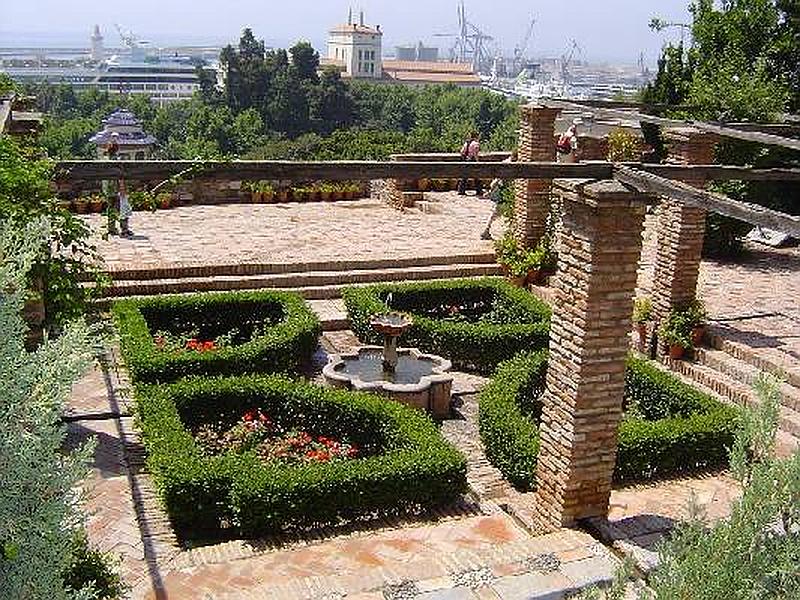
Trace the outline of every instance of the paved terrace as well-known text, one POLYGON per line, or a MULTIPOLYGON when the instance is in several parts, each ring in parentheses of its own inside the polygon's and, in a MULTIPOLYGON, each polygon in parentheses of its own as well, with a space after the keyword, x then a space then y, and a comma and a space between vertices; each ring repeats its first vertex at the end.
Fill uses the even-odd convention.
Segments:
MULTIPOLYGON (((470 196, 460 197, 453 193, 442 193, 437 203, 429 205, 431 213, 417 208, 400 212, 374 199, 323 203, 249 204, 181 207, 154 212, 136 212, 130 222, 136 235, 131 239, 112 237, 105 241, 98 236, 96 242, 110 272, 132 269, 211 265, 294 263, 325 261, 361 261, 373 259, 394 259, 474 254, 493 252, 492 244, 479 238, 493 208, 493 203, 470 196)), ((87 219, 98 232, 104 220, 100 215, 90 215, 87 219)))

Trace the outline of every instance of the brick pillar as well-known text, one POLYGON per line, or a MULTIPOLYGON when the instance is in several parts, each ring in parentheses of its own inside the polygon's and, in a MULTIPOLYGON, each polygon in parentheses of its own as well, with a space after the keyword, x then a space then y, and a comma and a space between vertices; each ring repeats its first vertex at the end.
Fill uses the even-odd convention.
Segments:
MULTIPOLYGON (((548 213, 550 208, 550 198, 553 180, 533 179, 531 180, 516 180, 516 195, 514 211, 515 223, 515 237, 525 247, 534 248, 545 233, 548 213)), ((560 111, 531 104, 521 107, 518 149, 518 160, 522 162, 555 162, 555 145, 553 141, 556 117, 560 111)))
POLYGON ((555 190, 563 205, 559 265, 554 285, 555 295, 549 347, 549 361, 541 422, 536 497, 540 524, 547 530, 571 525, 580 519, 607 515, 612 478, 616 459, 618 426, 622 416, 625 363, 629 345, 628 337, 632 324, 632 307, 642 242, 641 235, 645 210, 644 197, 615 181, 603 181, 586 183, 558 181, 555 190))
MULTIPOLYGON (((706 211, 666 199, 659 205, 657 248, 652 296, 653 306, 653 316, 656 323, 665 318, 673 307, 686 303, 695 298, 705 230, 706 211)), ((720 138, 714 134, 703 133, 689 127, 664 130, 664 135, 669 148, 668 164, 713 164, 715 147, 720 138)), ((708 183, 703 178, 683 179, 688 184, 702 188, 708 183)))

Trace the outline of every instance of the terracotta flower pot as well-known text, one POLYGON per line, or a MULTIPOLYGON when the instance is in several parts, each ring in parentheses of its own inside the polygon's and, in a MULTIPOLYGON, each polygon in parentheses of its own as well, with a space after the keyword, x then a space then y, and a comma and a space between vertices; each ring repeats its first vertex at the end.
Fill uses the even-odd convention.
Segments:
POLYGON ((105 201, 101 199, 92 199, 89 203, 90 212, 95 213, 101 213, 104 209, 105 201))
POLYGON ((511 275, 508 278, 509 282, 516 287, 524 287, 526 280, 526 275, 517 276, 511 275))
POLYGON ((263 202, 267 203, 271 203, 273 202, 275 197, 275 193, 272 191, 265 191, 267 192, 262 192, 262 198, 263 202))
POLYGON ((262 196, 261 192, 255 191, 251 191, 251 202, 254 203, 259 203, 261 200, 262 196))
POLYGON ((276 197, 278 201, 279 202, 287 202, 288 200, 288 191, 286 190, 280 190, 276 193, 276 197))
POLYGON ((539 269, 533 269, 529 270, 525 279, 525 285, 538 285, 542 282, 543 276, 543 272, 539 269))
POLYGON ((676 344, 670 344, 669 349, 669 355, 670 359, 677 360, 683 358, 685 350, 682 345, 676 344))
POLYGON ((701 325, 696 325, 698 326, 693 327, 691 333, 692 343, 695 347, 702 346, 705 332, 705 326, 701 325))
POLYGON ((158 201, 159 203, 159 208, 164 209, 168 209, 172 206, 172 201, 171 197, 164 197, 158 201))
POLYGON ((430 188, 430 180, 426 178, 421 178, 423 179, 418 180, 417 185, 418 190, 421 191, 428 191, 430 188))
POLYGON ((75 209, 76 213, 81 214, 86 214, 89 209, 89 202, 86 200, 79 200, 75 202, 75 209))
POLYGON ((329 191, 320 191, 320 199, 324 202, 330 201, 331 199, 331 192, 329 191))

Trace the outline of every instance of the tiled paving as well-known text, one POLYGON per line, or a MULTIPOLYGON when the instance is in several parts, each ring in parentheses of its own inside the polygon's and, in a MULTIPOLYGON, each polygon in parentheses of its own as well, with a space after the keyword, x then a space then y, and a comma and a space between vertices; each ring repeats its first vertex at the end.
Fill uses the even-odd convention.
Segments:
POLYGON ((136 234, 131 240, 118 237, 100 238, 104 218, 98 214, 84 216, 98 234, 95 241, 109 271, 131 268, 160 268, 172 266, 360 260, 473 254, 493 251, 491 242, 480 240, 480 234, 493 208, 492 202, 471 196, 461 197, 453 193, 436 194, 441 210, 434 214, 427 214, 415 209, 400 212, 374 199, 329 203, 249 204, 180 207, 164 211, 135 213, 131 224, 136 234))

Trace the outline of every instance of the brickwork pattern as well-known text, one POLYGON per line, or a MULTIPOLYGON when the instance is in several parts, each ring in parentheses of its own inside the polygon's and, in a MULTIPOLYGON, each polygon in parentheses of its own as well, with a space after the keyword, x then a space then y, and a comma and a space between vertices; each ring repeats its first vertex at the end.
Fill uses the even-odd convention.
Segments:
POLYGON ((625 362, 628 346, 627 335, 631 328, 631 309, 637 277, 637 266, 641 250, 641 234, 645 210, 643 199, 612 180, 587 184, 560 182, 556 189, 563 203, 558 274, 554 283, 556 297, 551 327, 550 356, 540 431, 541 442, 537 473, 537 502, 543 527, 572 526, 578 519, 606 515, 616 454, 617 430, 622 414, 625 362))
MULTIPOLYGON (((706 214, 704 210, 665 200, 659 208, 658 245, 653 294, 653 309, 654 319, 657 323, 667 316, 670 310, 693 299, 696 294, 705 229, 706 214)), ((691 128, 677 128, 664 131, 669 151, 668 164, 710 164, 714 162, 715 147, 719 139, 717 135, 704 133, 691 128)), ((696 187, 705 187, 706 181, 702 179, 687 179, 683 181, 696 187)))
MULTIPOLYGON (((524 247, 531 248, 535 246, 544 234, 550 206, 552 180, 518 180, 515 184, 516 193, 514 210, 515 234, 518 240, 524 247)), ((521 108, 518 148, 518 160, 524 162, 534 162, 538 161, 551 162, 555 160, 555 148, 553 141, 555 122, 558 110, 532 105, 528 105, 521 108)))

